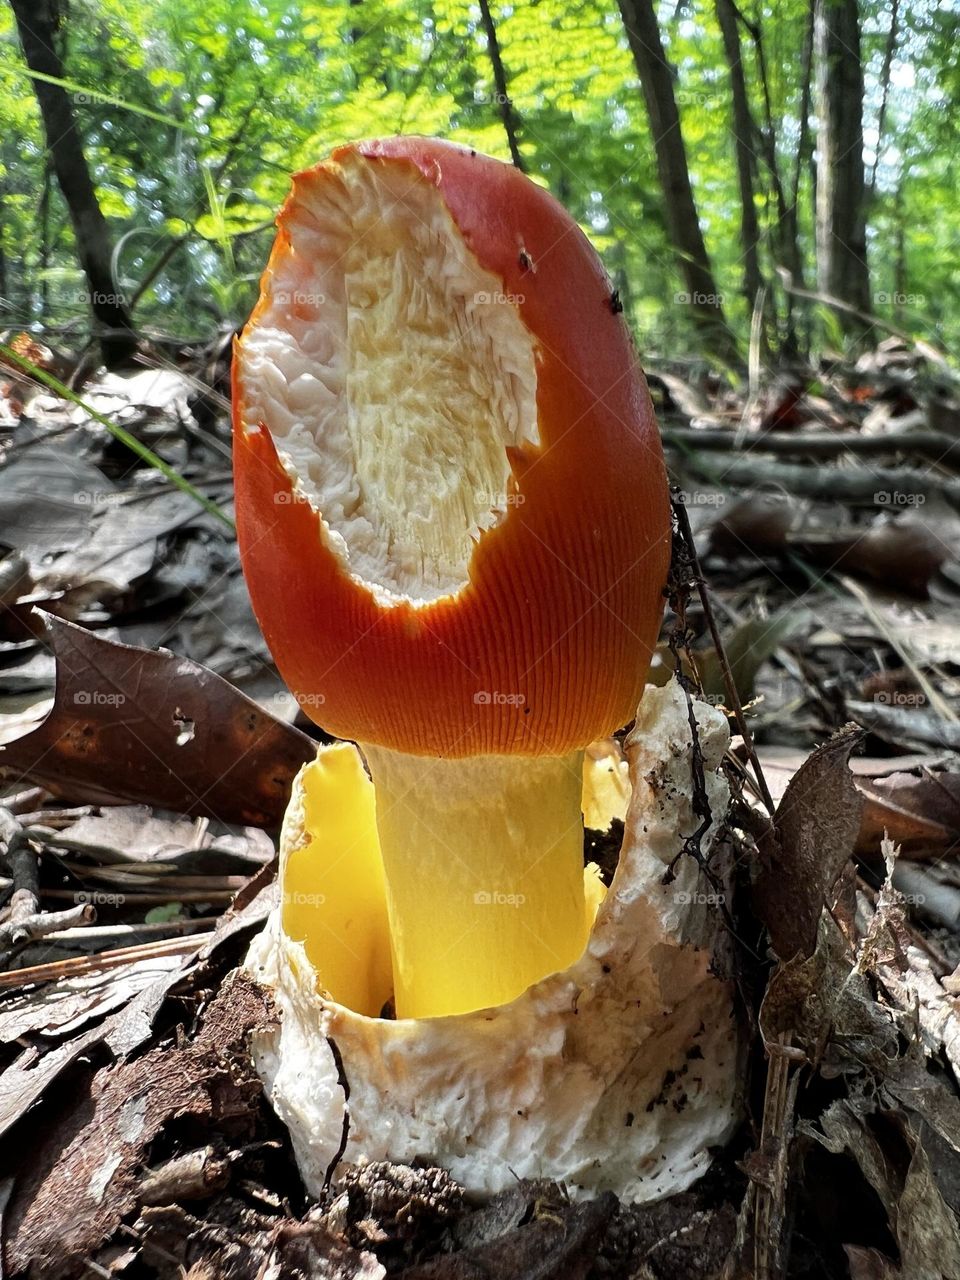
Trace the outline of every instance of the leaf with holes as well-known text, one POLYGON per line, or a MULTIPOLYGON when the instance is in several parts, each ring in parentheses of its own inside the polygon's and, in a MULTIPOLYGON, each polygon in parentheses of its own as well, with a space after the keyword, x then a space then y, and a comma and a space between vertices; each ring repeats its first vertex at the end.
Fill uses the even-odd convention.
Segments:
POLYGON ((191 661, 168 653, 108 642, 83 628, 44 614, 47 641, 57 660, 56 698, 50 714, 34 731, 0 747, 0 775, 46 787, 54 794, 78 802, 100 804, 135 802, 244 825, 275 827, 281 822, 293 775, 316 751, 310 737, 275 718, 216 674, 191 661))

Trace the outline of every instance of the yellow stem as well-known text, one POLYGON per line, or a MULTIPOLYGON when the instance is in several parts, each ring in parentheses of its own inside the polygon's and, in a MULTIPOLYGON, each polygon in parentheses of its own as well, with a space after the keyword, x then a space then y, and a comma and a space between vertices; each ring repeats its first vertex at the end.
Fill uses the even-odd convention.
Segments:
POLYGON ((393 960, 397 1017, 423 1017, 459 1013, 504 1003, 547 974, 568 967, 582 952, 587 939, 588 913, 585 905, 581 807, 582 751, 563 757, 485 756, 441 761, 364 745, 376 795, 377 824, 385 874, 393 960))

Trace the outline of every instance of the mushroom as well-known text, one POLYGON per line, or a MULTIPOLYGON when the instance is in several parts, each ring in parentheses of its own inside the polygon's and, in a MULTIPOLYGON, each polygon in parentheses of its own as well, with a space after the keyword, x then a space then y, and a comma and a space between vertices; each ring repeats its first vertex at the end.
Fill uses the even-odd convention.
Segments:
POLYGON ((715 845, 728 797, 719 765, 729 738, 724 716, 673 684, 641 692, 659 621, 668 554, 667 496, 659 442, 641 371, 599 264, 582 233, 550 196, 508 166, 440 142, 408 138, 348 147, 294 181, 257 308, 237 348, 234 403, 238 520, 243 561, 256 611, 281 671, 306 711, 340 741, 325 745, 296 778, 280 841, 280 901, 244 963, 272 992, 279 1017, 252 1036, 254 1060, 277 1113, 287 1124, 307 1190, 321 1195, 340 1160, 434 1161, 476 1193, 496 1193, 523 1176, 562 1179, 575 1197, 610 1188, 629 1201, 656 1198, 690 1185, 736 1122, 738 1047, 718 913, 725 866, 715 845), (598 827, 625 815, 624 845, 609 889, 582 859, 581 808, 598 827), (637 715, 625 744, 594 743, 637 715), (696 840, 712 867, 710 881, 686 851, 696 840))
POLYGON ((309 902, 285 901, 286 921, 314 961, 321 988, 373 1016, 392 995, 397 1019, 430 1018, 503 1005, 582 956, 603 891, 595 873, 584 873, 581 804, 584 750, 635 714, 658 630, 669 557, 669 503, 659 435, 639 362, 603 269, 582 231, 550 194, 510 166, 447 142, 407 137, 341 147, 328 161, 295 177, 254 312, 235 348, 234 395, 237 522, 243 563, 255 611, 280 672, 306 711, 329 733, 360 745, 372 785, 354 755, 322 753, 299 804, 315 793, 344 832, 337 853, 321 860, 324 876, 366 883, 368 903, 351 914, 324 910, 338 895, 297 889, 309 902), (389 934, 389 951, 357 968, 357 938, 389 934))
POLYGON ((684 1189, 701 1174, 736 1125, 741 1071, 727 940, 719 908, 730 868, 716 842, 728 795, 718 766, 730 739, 723 713, 671 684, 645 691, 626 745, 631 791, 619 861, 582 955, 566 969, 545 976, 507 1004, 454 1016, 413 1020, 366 1016, 389 988, 386 908, 367 860, 374 791, 355 748, 344 742, 323 748, 296 780, 280 842, 281 903, 250 947, 246 972, 269 989, 278 1015, 251 1037, 254 1062, 275 1111, 287 1127, 307 1191, 320 1197, 335 1171, 370 1161, 424 1162, 444 1168, 470 1192, 486 1196, 512 1187, 518 1177, 561 1181, 575 1199, 611 1189, 627 1203, 657 1199, 684 1189), (694 718, 702 789, 696 801, 691 782, 694 718), (346 865, 364 877, 364 899, 345 889, 346 865), (696 832, 712 878, 684 850, 696 832), (323 921, 292 918, 301 903, 323 921))

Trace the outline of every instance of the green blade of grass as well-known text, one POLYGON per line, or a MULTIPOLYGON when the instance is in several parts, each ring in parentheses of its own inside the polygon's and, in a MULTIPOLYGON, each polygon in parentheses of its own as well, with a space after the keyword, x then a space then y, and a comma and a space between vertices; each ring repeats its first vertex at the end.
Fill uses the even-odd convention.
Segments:
POLYGON ((124 428, 90 406, 75 392, 55 377, 14 351, 6 344, 0 342, 0 354, 13 365, 39 381, 60 396, 76 405, 107 430, 141 459, 164 476, 179 489, 192 498, 209 513, 216 517, 235 535, 236 530, 233 522, 218 505, 199 491, 176 470, 124 428))
POLYGON ((173 117, 163 114, 91 88, 70 79, 53 76, 24 67, 13 66, 6 69, 33 79, 58 86, 72 93, 84 95, 94 102, 110 105, 173 127, 179 130, 188 130, 189 126, 173 117))

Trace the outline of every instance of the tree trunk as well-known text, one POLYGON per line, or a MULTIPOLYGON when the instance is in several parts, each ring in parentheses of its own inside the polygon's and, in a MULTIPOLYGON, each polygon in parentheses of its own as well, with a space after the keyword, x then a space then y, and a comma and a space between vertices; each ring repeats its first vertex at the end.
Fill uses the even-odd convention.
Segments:
POLYGON ((48 154, 45 160, 43 172, 41 195, 37 212, 40 238, 38 259, 39 291, 39 319, 43 320, 48 314, 49 306, 49 284, 48 273, 50 254, 50 210, 51 180, 51 166, 48 154))
MULTIPOLYGON (((821 291, 860 311, 872 311, 866 246, 865 195, 862 114, 864 86, 860 49, 860 33, 857 0, 816 0, 815 18, 818 71, 818 145, 817 232, 818 273, 821 291)), ((854 336, 863 335, 864 324, 848 312, 838 312, 844 327, 854 336)))
POLYGON ((0 185, 0 322, 2 322, 4 312, 12 311, 12 300, 10 296, 5 250, 4 246, 6 218, 5 198, 6 194, 4 185, 0 185))
POLYGON ((794 212, 794 219, 796 224, 801 181, 804 166, 809 163, 811 155, 809 120, 811 103, 811 88, 815 23, 815 0, 810 0, 808 18, 803 47, 800 76, 801 96, 799 111, 799 135, 791 188, 790 205, 794 212))
POLYGON ((881 99, 877 124, 877 141, 873 165, 868 187, 868 197, 871 201, 875 194, 880 159, 883 146, 888 105, 892 65, 898 39, 899 7, 899 0, 892 0, 890 26, 884 52, 884 57, 881 75, 881 99))
MULTIPOLYGON (((49 154, 70 216, 81 266, 87 280, 88 296, 105 363, 111 367, 123 362, 135 349, 135 339, 127 307, 116 286, 112 268, 112 242, 108 226, 101 211, 80 138, 70 98, 64 87, 34 78, 34 88, 43 123, 49 154)), ((64 68, 55 46, 59 15, 54 0, 10 0, 28 68, 45 76, 64 79, 64 68)))
POLYGON ((690 181, 673 84, 673 74, 665 56, 656 15, 652 0, 618 0, 629 44, 639 76, 652 132, 665 210, 665 221, 686 291, 676 296, 676 301, 688 304, 705 343, 714 354, 728 360, 737 360, 736 344, 724 318, 722 295, 717 288, 703 238, 690 181))
MULTIPOLYGON (((759 20, 751 22, 733 0, 729 0, 730 7, 738 22, 742 24, 753 42, 763 103, 764 121, 763 127, 755 127, 754 135, 773 188, 777 214, 772 230, 772 235, 777 266, 787 271, 795 284, 804 287, 802 254, 801 256, 795 205, 788 204, 781 175, 776 146, 778 127, 773 115, 762 29, 759 20)), ((792 357, 798 354, 798 344, 791 291, 785 290, 785 336, 783 346, 784 353, 792 357)))
POLYGON ((756 308, 757 299, 763 286, 758 249, 760 234, 755 202, 752 139, 755 127, 751 113, 744 74, 736 13, 731 0, 714 0, 730 77, 732 102, 732 129, 741 207, 741 237, 743 253, 744 291, 752 313, 756 308))
MULTIPOLYGON (((794 243, 797 247, 797 258, 802 268, 802 259, 799 246, 799 194, 804 167, 809 169, 812 208, 816 206, 816 175, 809 121, 811 104, 815 16, 815 0, 809 0, 800 71, 801 96, 799 112, 799 133, 796 157, 791 183, 789 202, 791 232, 794 243)), ((798 340, 798 351, 808 352, 812 335, 812 329, 809 308, 800 317, 803 334, 802 339, 798 340)), ((792 283, 802 288, 806 287, 800 272, 800 278, 792 283)), ((788 289, 788 299, 792 299, 792 295, 788 289)))
POLYGON ((904 309, 907 290, 907 270, 904 198, 905 172, 901 171, 896 191, 894 205, 894 214, 896 227, 894 273, 894 320, 897 325, 902 327, 904 323, 904 309))
POLYGON ((479 4, 493 76, 498 110, 504 127, 513 164, 520 172, 526 172, 526 167, 519 149, 518 138, 518 122, 508 90, 508 86, 495 25, 487 0, 479 0, 479 4))

